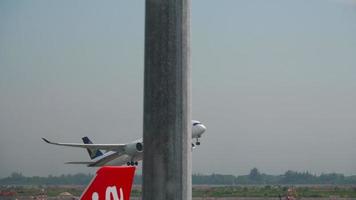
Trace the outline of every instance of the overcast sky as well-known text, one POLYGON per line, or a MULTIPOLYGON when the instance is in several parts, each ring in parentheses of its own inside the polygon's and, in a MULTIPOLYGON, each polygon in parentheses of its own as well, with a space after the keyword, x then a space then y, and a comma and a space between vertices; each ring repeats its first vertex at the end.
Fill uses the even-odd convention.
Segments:
MULTIPOLYGON (((193 118, 201 121, 209 128, 202 140, 202 145, 193 151, 193 172, 205 173, 246 174, 255 166, 265 173, 280 174, 287 170, 308 171, 316 174, 334 172, 356 175, 356 0, 350 0, 201 0, 192 0, 192 98, 193 118)), ((124 143, 142 137, 144 25, 144 0, 75 1, 69 0, 56 1, 38 0, 26 1, 0 0, 0 177, 8 176, 13 172, 21 172, 27 176, 84 172, 95 172, 83 166, 64 165, 68 161, 81 161, 90 159, 85 150, 47 145, 40 137, 63 142, 81 142, 81 136, 89 136, 94 142, 107 143, 124 143)))

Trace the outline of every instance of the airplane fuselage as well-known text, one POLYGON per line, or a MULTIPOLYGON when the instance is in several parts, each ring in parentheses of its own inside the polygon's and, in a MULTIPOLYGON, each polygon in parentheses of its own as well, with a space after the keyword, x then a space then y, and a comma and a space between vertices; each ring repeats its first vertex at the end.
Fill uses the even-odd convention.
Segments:
MULTIPOLYGON (((52 142, 44 138, 42 138, 45 142, 53 145, 73 147, 84 148, 88 151, 91 161, 87 161, 79 162, 78 161, 72 162, 68 162, 68 164, 86 164, 90 167, 106 166, 131 165, 137 165, 139 161, 143 159, 143 151, 144 147, 142 138, 127 144, 93 144, 88 137, 82 137, 84 144, 78 143, 62 143, 52 142)), ((192 143, 192 148, 200 144, 199 140, 206 129, 204 125, 198 121, 192 120, 192 139, 195 139, 196 141, 192 143)))
MULTIPOLYGON (((93 167, 104 166, 108 166, 129 165, 137 165, 137 162, 142 160, 143 158, 143 151, 139 151, 133 152, 129 154, 123 154, 110 160, 110 159, 106 160, 104 159, 110 157, 110 155, 113 155, 118 152, 113 151, 109 151, 93 160, 95 163, 96 164, 90 165, 87 166, 93 167), (95 162, 97 160, 99 162, 95 162), (99 161, 102 160, 102 162, 99 161)), ((192 139, 196 139, 197 140, 194 145, 194 143, 192 143, 192 147, 195 147, 195 145, 200 145, 199 139, 202 135, 205 132, 206 128, 203 124, 198 121, 192 121, 192 139)), ((143 146, 143 140, 142 138, 137 140, 133 143, 142 143, 143 146)))

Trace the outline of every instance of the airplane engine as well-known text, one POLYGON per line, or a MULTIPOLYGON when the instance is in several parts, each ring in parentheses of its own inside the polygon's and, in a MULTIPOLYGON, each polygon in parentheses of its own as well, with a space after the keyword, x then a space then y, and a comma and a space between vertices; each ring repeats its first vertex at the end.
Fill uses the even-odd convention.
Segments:
POLYGON ((143 150, 143 143, 139 142, 135 142, 135 143, 128 144, 125 148, 126 153, 132 155, 134 155, 136 153, 142 152, 143 150))

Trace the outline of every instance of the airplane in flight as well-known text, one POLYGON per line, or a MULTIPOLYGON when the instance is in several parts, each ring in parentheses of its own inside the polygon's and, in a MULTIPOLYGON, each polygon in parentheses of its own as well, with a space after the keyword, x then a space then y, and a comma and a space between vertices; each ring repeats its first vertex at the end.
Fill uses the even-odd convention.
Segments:
MULTIPOLYGON (((93 144, 91 140, 87 136, 82 138, 84 144, 80 143, 62 143, 52 142, 44 138, 42 138, 45 142, 54 145, 74 147, 85 148, 88 152, 91 159, 90 161, 68 162, 65 164, 85 164, 89 167, 110 166, 116 166, 125 165, 131 166, 138 165, 138 161, 142 160, 143 156, 143 139, 141 138, 132 142, 124 144, 93 144)), ((199 140, 204 132, 206 131, 206 127, 200 122, 192 119, 192 139, 196 139, 195 143, 192 143, 192 149, 201 144, 199 140)))

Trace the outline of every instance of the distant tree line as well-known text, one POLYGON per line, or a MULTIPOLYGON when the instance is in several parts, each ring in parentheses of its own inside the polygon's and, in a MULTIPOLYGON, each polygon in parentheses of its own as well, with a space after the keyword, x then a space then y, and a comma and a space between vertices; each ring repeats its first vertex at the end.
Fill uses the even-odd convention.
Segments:
MULTIPOLYGON (((195 174, 192 177, 193 184, 218 185, 276 185, 299 184, 328 184, 341 185, 356 184, 356 176, 344 176, 343 174, 333 173, 315 175, 308 172, 302 172, 288 171, 281 175, 270 175, 262 173, 256 168, 253 168, 248 175, 235 176, 231 175, 213 174, 209 175, 195 174)), ((94 175, 89 174, 83 174, 81 173, 72 175, 68 175, 41 177, 36 176, 32 177, 26 177, 19 173, 13 173, 8 177, 0 179, 0 185, 87 185, 94 175)), ((134 184, 142 184, 142 178, 140 175, 136 175, 134 178, 134 184)))
POLYGON ((315 175, 308 172, 297 172, 289 170, 282 175, 271 175, 260 173, 257 168, 253 168, 248 175, 237 176, 216 174, 208 175, 195 174, 192 178, 193 180, 193 184, 198 184, 221 185, 275 185, 298 184, 346 184, 356 184, 356 176, 344 176, 343 174, 333 173, 323 174, 319 175, 315 175))
POLYGON ((14 172, 8 177, 1 179, 0 180, 0 185, 85 185, 89 183, 93 176, 94 175, 80 173, 72 175, 66 175, 54 176, 50 175, 47 177, 42 177, 36 176, 30 177, 26 177, 20 173, 14 172))

